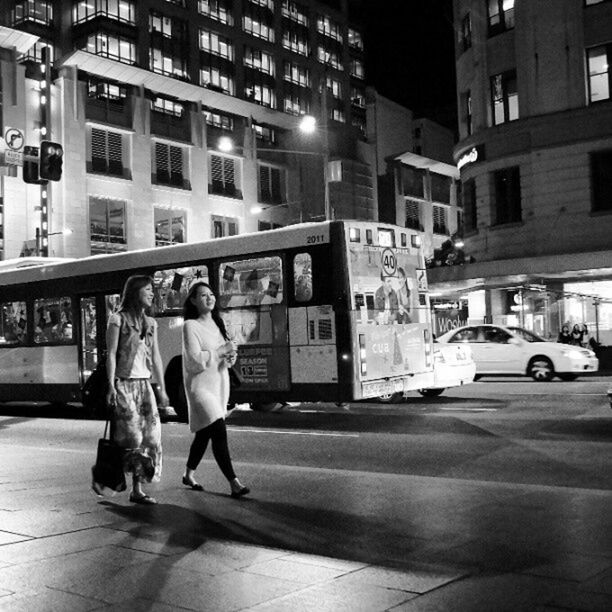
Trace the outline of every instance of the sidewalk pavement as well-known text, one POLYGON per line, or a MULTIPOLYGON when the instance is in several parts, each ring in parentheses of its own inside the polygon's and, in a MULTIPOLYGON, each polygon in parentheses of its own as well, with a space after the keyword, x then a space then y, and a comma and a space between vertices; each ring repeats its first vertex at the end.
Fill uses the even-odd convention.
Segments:
POLYGON ((128 503, 126 493, 98 500, 89 489, 88 475, 90 456, 56 441, 44 449, 22 447, 5 440, 0 445, 0 610, 25 612, 107 610, 165 612, 170 610, 312 612, 441 611, 612 610, 612 501, 610 491, 491 483, 443 478, 407 477, 402 499, 415 526, 428 525, 429 541, 406 533, 406 560, 385 566, 277 548, 265 544, 283 541, 282 534, 262 533, 248 523, 249 512, 265 512, 266 493, 260 491, 261 500, 237 500, 210 491, 200 498, 177 485, 180 465, 166 465, 167 477, 154 492, 160 504, 147 507, 128 503), (490 539, 478 538, 484 522, 490 539), (67 474, 83 474, 72 481, 67 474))

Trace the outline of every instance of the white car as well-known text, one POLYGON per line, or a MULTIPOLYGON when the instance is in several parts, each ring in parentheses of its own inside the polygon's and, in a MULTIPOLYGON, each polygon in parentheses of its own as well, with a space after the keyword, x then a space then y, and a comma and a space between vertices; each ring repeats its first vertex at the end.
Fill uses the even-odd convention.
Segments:
POLYGON ((538 381, 550 381, 555 375, 564 381, 574 380, 581 373, 597 371, 599 363, 593 351, 581 347, 546 341, 530 331, 519 327, 484 324, 461 327, 450 331, 438 338, 439 344, 467 344, 471 347, 472 356, 476 364, 476 378, 485 375, 527 375, 538 381))

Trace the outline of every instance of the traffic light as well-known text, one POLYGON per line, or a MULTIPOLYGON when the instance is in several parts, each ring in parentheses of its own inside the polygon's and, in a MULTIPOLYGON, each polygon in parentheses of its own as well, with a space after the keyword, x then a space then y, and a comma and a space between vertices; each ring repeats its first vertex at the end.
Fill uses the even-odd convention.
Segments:
POLYGON ((29 146, 25 145, 23 153, 23 178, 24 182, 32 184, 39 184, 47 182, 45 181, 41 181, 39 175, 39 151, 38 147, 29 146))
POLYGON ((58 143, 47 141, 42 141, 40 145, 40 165, 39 170, 40 178, 55 181, 61 180, 63 159, 63 147, 58 143))

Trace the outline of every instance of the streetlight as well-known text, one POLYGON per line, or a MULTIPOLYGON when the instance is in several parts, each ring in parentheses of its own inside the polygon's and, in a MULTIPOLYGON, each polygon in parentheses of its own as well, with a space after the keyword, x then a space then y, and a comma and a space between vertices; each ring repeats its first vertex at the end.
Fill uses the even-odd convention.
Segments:
MULTIPOLYGON (((36 233, 35 238, 36 242, 36 246, 35 253, 36 251, 36 256, 40 256, 41 250, 41 231, 39 227, 36 227, 36 233)), ((51 236, 58 235, 62 235, 67 236, 72 234, 73 230, 70 228, 64 228, 62 231, 49 233, 46 236, 47 240, 51 236)))
MULTIPOLYGON (((326 220, 332 220, 332 211, 330 202, 329 183, 329 153, 328 149, 327 138, 325 137, 323 151, 307 151, 291 149, 267 148, 257 147, 255 137, 254 157, 257 157, 257 151, 301 155, 308 155, 322 158, 323 167, 324 189, 324 215, 326 220)), ((303 115, 298 125, 299 130, 305 134, 312 134, 317 131, 317 121, 315 117, 308 115, 303 115)), ((227 136, 221 136, 217 142, 217 149, 222 152, 227 153, 231 152, 236 148, 244 148, 235 146, 231 138, 227 136)), ((259 212, 265 209, 258 207, 253 207, 251 210, 255 209, 259 212)))

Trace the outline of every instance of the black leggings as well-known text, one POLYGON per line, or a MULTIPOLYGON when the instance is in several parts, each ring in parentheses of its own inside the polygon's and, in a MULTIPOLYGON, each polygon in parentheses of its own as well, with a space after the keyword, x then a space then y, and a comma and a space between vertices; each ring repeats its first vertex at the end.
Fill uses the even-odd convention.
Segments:
POLYGON ((220 469, 229 482, 236 477, 232 464, 227 441, 227 432, 224 419, 221 418, 206 427, 197 431, 191 446, 187 463, 187 468, 191 470, 196 470, 206 451, 209 440, 212 442, 212 449, 214 457, 220 469))

